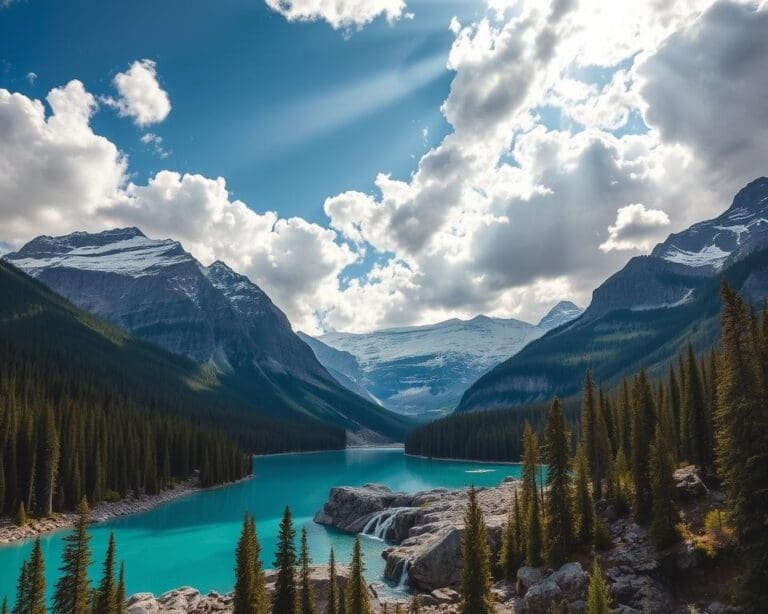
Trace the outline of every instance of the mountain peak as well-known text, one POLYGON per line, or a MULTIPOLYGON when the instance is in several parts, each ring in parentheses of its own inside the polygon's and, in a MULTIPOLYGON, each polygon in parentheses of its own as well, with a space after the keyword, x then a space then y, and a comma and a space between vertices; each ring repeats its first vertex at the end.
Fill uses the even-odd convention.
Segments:
POLYGON ((555 328, 580 316, 584 310, 569 300, 564 300, 559 302, 547 312, 538 324, 538 327, 548 330, 555 328))
POLYGON ((750 210, 761 209, 768 206, 768 177, 759 177, 748 184, 737 193, 729 210, 740 209, 745 209, 750 210))

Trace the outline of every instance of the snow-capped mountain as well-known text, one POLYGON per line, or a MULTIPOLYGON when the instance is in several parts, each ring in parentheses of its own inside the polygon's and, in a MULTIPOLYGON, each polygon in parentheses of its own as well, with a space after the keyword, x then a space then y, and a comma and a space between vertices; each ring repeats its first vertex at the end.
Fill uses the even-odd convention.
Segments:
POLYGON ((605 384, 616 383, 623 375, 645 368, 657 373, 690 341, 697 350, 706 350, 719 335, 719 275, 726 275, 730 283, 756 305, 768 298, 768 177, 755 180, 738 192, 728 209, 716 218, 698 223, 681 232, 671 235, 648 255, 635 257, 594 291, 590 305, 581 317, 530 344, 517 354, 481 377, 463 395, 456 411, 468 411, 496 408, 547 400, 555 395, 566 396, 578 393, 586 369, 591 369, 595 378, 605 384))
POLYGON ((540 320, 537 326, 546 331, 556 328, 561 325, 574 320, 582 314, 584 310, 570 301, 560 301, 540 320))
POLYGON ((729 208, 716 218, 698 223, 681 232, 673 234, 656 246, 650 255, 632 258, 623 269, 612 276, 594 291, 591 303, 585 313, 585 319, 590 320, 616 309, 644 310, 677 306, 693 301, 696 288, 703 278, 711 277, 753 252, 768 245, 768 178, 763 177, 753 181, 738 192, 729 208))
POLYGON ((581 310, 571 303, 562 302, 557 305, 536 325, 513 319, 504 319, 479 316, 467 321, 453 319, 431 325, 387 329, 366 334, 330 333, 318 338, 323 344, 344 353, 343 361, 339 356, 316 350, 317 358, 329 369, 339 371, 348 379, 363 387, 385 406, 399 412, 413 414, 450 411, 454 407, 464 389, 481 374, 517 352, 528 343, 572 317, 580 316, 581 310), (356 363, 347 359, 351 354, 356 363))
POLYGON ((170 351, 212 368, 223 377, 237 380, 237 386, 266 411, 284 417, 314 417, 345 425, 352 431, 368 428, 392 434, 400 430, 399 418, 352 394, 338 383, 318 361, 310 348, 293 331, 287 318, 257 285, 219 261, 205 268, 176 241, 149 239, 138 228, 124 228, 94 234, 81 232, 59 237, 42 236, 31 241, 17 252, 5 255, 5 260, 36 278, 81 308, 170 351))

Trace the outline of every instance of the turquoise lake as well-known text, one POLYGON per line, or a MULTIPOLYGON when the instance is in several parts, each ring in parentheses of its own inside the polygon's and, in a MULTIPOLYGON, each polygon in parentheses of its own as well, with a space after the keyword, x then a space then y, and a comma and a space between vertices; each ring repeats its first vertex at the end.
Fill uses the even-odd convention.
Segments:
MULTIPOLYGON (((160 593, 185 585, 206 591, 229 592, 233 586, 234 549, 240 532, 243 513, 248 510, 255 515, 265 568, 271 567, 280 517, 285 505, 291 506, 297 530, 306 526, 313 562, 326 563, 330 547, 334 547, 338 561, 349 562, 353 537, 313 523, 312 517, 327 499, 330 487, 380 482, 393 489, 412 492, 436 487, 495 486, 506 476, 519 477, 520 466, 431 460, 408 457, 398 448, 367 448, 333 452, 279 455, 254 458, 254 478, 231 486, 196 493, 140 514, 118 518, 92 525, 90 529, 94 562, 91 568, 91 578, 97 581, 110 530, 115 532, 119 560, 125 561, 128 594, 139 592, 160 593)), ((26 541, 0 547, 0 601, 4 595, 13 604, 17 574, 22 561, 30 553, 32 542, 26 541)), ((44 536, 41 541, 45 558, 47 586, 50 595, 57 578, 62 549, 62 539, 69 531, 63 530, 44 536)), ((384 562, 380 555, 384 543, 363 537, 367 579, 373 582, 382 578, 384 562)))

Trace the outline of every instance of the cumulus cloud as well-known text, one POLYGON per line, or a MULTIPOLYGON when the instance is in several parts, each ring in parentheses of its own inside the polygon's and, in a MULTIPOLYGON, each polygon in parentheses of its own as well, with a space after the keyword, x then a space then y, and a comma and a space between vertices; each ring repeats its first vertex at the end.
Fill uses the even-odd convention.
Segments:
POLYGON ((161 87, 157 78, 156 63, 148 59, 134 61, 127 71, 119 73, 114 77, 113 82, 119 94, 118 99, 108 98, 103 99, 105 103, 116 108, 121 116, 131 117, 136 124, 142 127, 161 122, 166 119, 171 110, 171 104, 168 94, 161 87))
POLYGON ((38 75, 34 72, 28 72, 26 76, 25 77, 27 81, 30 85, 34 85, 38 77, 38 75))
POLYGON ((334 29, 364 26, 379 16, 385 16, 388 21, 393 22, 404 16, 411 16, 405 13, 406 5, 404 0, 266 0, 267 6, 283 15, 290 21, 312 21, 323 20, 329 23, 334 29))
POLYGON ((141 136, 140 141, 152 150, 158 157, 163 158, 168 157, 169 153, 164 147, 162 137, 154 133, 148 132, 141 136))
MULTIPOLYGON (((486 15, 469 24, 451 23, 454 40, 446 67, 456 72, 441 110, 453 130, 421 158, 412 175, 402 180, 380 173, 371 192, 345 191, 325 199, 328 228, 299 218, 282 219, 274 212, 257 212, 231 196, 223 179, 162 170, 143 185, 129 182, 126 161, 114 144, 94 133, 89 124, 97 102, 76 80, 49 93, 50 116, 41 102, 0 89, 0 167, 12 170, 0 176, 0 223, 13 246, 37 234, 138 224, 152 236, 175 237, 204 262, 220 258, 261 285, 302 329, 316 331, 319 327, 353 331, 485 314, 535 320, 561 297, 586 305, 593 288, 635 254, 642 253, 665 234, 722 211, 743 183, 765 171, 768 117, 765 108, 768 47, 764 36, 768 6, 722 0, 693 0, 609 5, 599 0, 540 2, 495 0, 486 15), (366 254, 375 262, 366 273, 348 278, 348 267, 366 254), (568 120, 563 127, 543 119, 550 107, 568 120), (645 120, 640 130, 625 131, 631 117, 645 120)), ((379 15, 400 15, 405 6, 335 1, 320 3, 273 1, 274 7, 293 19, 327 19, 335 28, 361 24, 379 15)), ((147 132, 145 145, 160 144, 147 132)))
POLYGON ((670 224, 669 216, 663 210, 657 209, 647 209, 642 203, 634 203, 618 209, 615 223, 608 227, 609 239, 600 245, 600 249, 606 252, 614 250, 629 250, 636 249, 647 250, 660 239, 659 231, 670 224))

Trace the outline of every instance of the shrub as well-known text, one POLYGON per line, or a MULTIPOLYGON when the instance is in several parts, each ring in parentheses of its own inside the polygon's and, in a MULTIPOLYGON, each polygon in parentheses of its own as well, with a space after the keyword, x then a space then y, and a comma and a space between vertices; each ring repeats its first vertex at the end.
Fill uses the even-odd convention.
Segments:
POLYGON ((704 525, 706 533, 710 538, 714 547, 719 550, 724 550, 732 548, 736 545, 736 540, 733 528, 730 523, 729 515, 727 511, 716 509, 708 512, 706 516, 704 525))
POLYGON ((602 551, 610 549, 613 545, 612 538, 608 527, 603 521, 597 521, 595 525, 594 534, 594 544, 597 549, 602 551))
POLYGON ((107 489, 104 495, 104 502, 114 503, 120 501, 121 497, 119 493, 115 491, 107 489))

